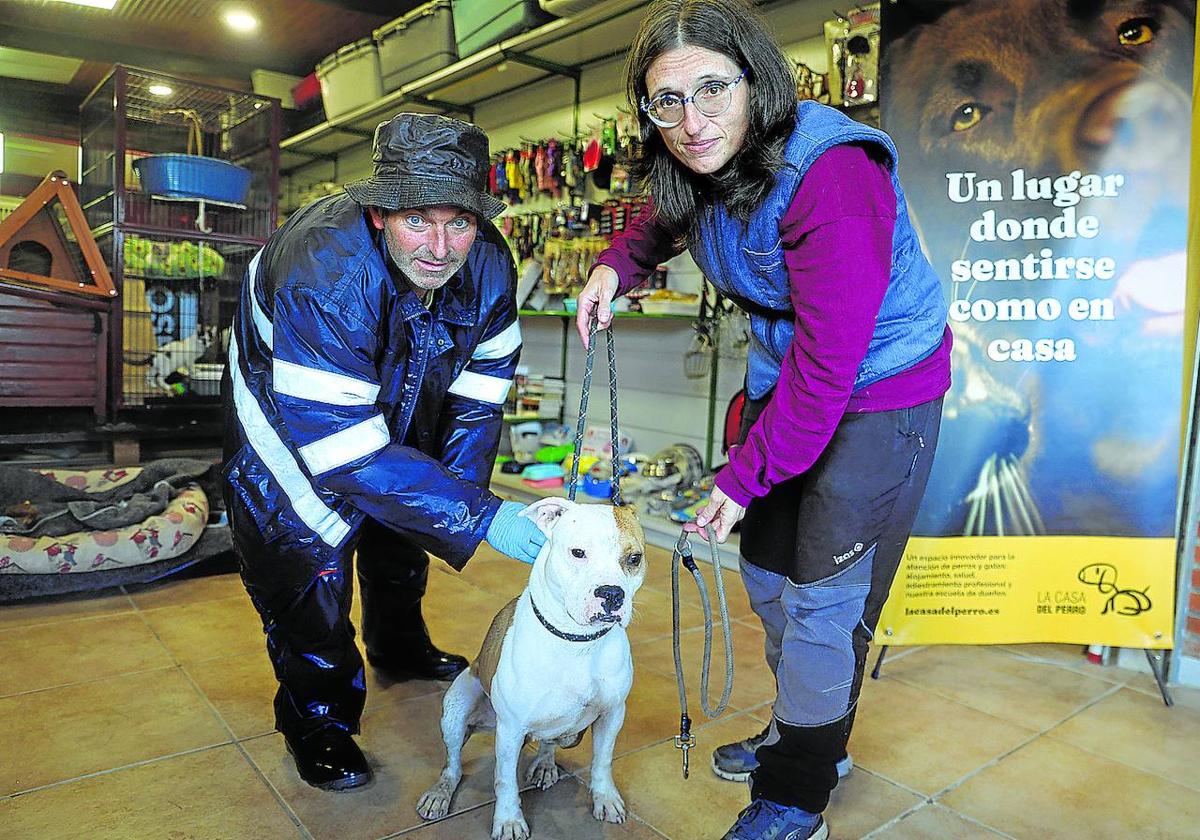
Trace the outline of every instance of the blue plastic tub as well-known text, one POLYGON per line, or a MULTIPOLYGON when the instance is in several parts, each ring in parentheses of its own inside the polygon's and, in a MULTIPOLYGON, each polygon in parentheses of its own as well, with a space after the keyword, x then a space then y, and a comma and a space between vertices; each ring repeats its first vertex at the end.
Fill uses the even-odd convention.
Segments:
POLYGON ((147 156, 134 160, 132 166, 137 171, 144 193, 172 198, 193 198, 243 204, 253 175, 248 169, 220 159, 187 154, 164 154, 147 156))

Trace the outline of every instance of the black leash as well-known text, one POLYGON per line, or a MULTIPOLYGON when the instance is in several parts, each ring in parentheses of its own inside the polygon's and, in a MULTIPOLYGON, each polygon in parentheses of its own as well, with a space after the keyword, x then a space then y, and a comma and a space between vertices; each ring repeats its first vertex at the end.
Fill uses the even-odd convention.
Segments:
MULTIPOLYGON (((594 311, 590 322, 584 375, 582 381, 580 407, 568 488, 568 498, 573 502, 576 496, 580 462, 595 355, 595 335, 598 323, 598 316, 594 311)), ((617 439, 618 435, 617 406, 617 376, 613 330, 611 326, 606 330, 610 381, 611 445, 612 455, 611 501, 616 506, 623 505, 619 484, 620 468, 617 439)))

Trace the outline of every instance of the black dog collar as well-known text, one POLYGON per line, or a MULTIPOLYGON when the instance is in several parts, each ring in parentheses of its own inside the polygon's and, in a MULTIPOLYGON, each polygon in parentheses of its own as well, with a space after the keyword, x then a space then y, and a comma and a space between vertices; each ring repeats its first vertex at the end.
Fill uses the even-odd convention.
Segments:
POLYGON ((551 625, 538 609, 531 596, 530 601, 534 614, 545 628, 554 635, 564 640, 576 642, 583 642, 592 641, 600 638, 610 631, 616 622, 607 626, 598 632, 589 634, 577 634, 565 632, 551 625))

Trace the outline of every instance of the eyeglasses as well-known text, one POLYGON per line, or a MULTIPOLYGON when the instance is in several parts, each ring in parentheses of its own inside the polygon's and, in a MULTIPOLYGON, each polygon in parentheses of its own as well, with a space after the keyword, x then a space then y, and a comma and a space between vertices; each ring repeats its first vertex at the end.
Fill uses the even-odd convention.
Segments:
POLYGON ((747 70, 743 69, 739 75, 731 81, 709 80, 696 89, 690 96, 682 97, 674 93, 664 93, 648 101, 644 96, 639 104, 640 108, 654 124, 663 128, 672 128, 682 123, 685 117, 685 107, 690 101, 702 115, 709 117, 719 116, 727 111, 732 101, 732 91, 745 77, 747 70))

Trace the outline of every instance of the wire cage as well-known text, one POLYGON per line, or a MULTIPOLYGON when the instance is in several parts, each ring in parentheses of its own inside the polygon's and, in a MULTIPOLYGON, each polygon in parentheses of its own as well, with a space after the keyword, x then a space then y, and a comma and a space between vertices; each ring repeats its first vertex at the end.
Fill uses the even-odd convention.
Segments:
POLYGON ((215 399, 239 285, 249 260, 277 226, 281 111, 278 99, 198 83, 118 64, 82 104, 80 126, 80 196, 85 215, 119 289, 122 315, 110 341, 112 404, 122 407, 145 407, 215 399), (239 182, 231 194, 227 183, 230 176, 239 182))

